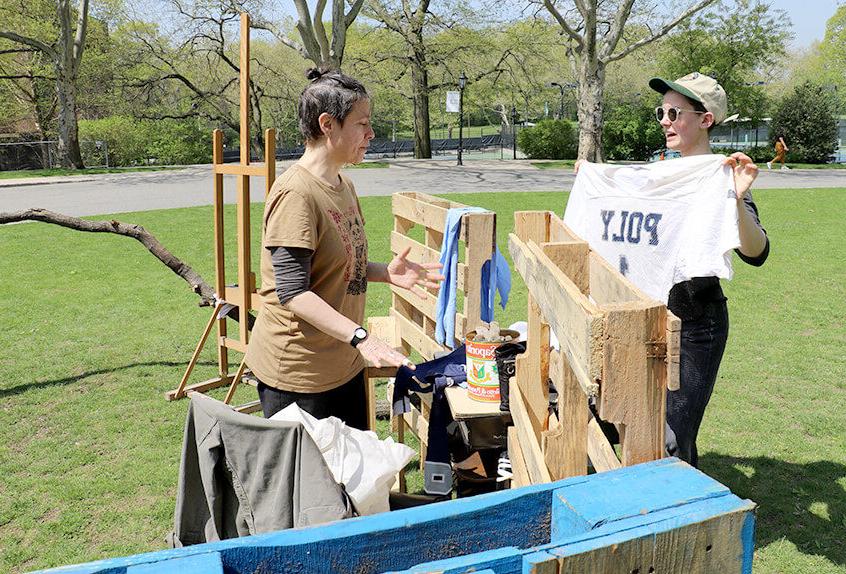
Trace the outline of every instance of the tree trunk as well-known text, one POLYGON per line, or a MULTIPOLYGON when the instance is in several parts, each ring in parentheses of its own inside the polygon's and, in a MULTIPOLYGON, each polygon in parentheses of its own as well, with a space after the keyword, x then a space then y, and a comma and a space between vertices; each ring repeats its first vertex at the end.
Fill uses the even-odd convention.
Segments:
POLYGON ((70 75, 65 67, 57 63, 56 68, 57 79, 56 83, 59 100, 59 116, 58 153, 62 167, 84 169, 84 165, 81 155, 78 133, 75 78, 70 75))
POLYGON ((415 159, 430 159, 432 155, 430 132, 429 97, 428 76, 424 60, 422 64, 418 57, 413 57, 411 65, 412 77, 412 94, 413 98, 415 153, 415 159))
POLYGON ((605 80, 605 65, 601 62, 591 62, 586 58, 581 65, 578 93, 579 141, 578 158, 594 162, 600 162, 604 161, 601 138, 603 126, 603 100, 605 80))

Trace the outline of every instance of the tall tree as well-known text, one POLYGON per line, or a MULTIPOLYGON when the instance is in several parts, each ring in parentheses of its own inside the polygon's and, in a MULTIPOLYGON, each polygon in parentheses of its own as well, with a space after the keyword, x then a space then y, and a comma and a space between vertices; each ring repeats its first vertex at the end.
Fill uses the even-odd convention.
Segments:
POLYGON ((557 7, 558 0, 541 0, 544 6, 561 28, 562 32, 569 40, 568 53, 573 71, 578 83, 578 112, 580 129, 579 142, 579 158, 597 161, 602 161, 602 142, 604 91, 607 65, 624 58, 636 50, 662 37, 700 10, 711 4, 716 0, 698 0, 685 8, 686 2, 676 4, 671 16, 666 17, 667 3, 649 0, 641 1, 635 11, 635 0, 625 0, 601 2, 597 0, 574 0, 575 8, 563 11, 557 7))
POLYGON ((257 17, 254 22, 254 27, 266 29, 271 32, 284 44, 296 50, 305 58, 312 61, 318 68, 341 69, 347 38, 347 30, 353 24, 361 9, 365 0, 332 0, 331 19, 331 39, 327 34, 323 19, 328 0, 317 0, 313 15, 306 0, 293 0, 299 16, 295 26, 302 42, 297 42, 268 19, 257 17))
POLYGON ((786 44, 790 36, 790 22, 783 10, 775 10, 767 0, 737 0, 731 3, 723 1, 684 24, 664 41, 659 52, 660 70, 672 78, 694 71, 705 73, 718 80, 729 96, 729 113, 750 118, 752 127, 757 126, 768 112, 763 86, 786 57, 786 44))
POLYGON ((494 46, 487 38, 486 30, 481 27, 469 28, 463 23, 479 20, 479 15, 460 3, 441 2, 436 6, 429 0, 374 0, 368 4, 364 15, 380 23, 400 39, 399 45, 389 44, 375 54, 376 60, 380 62, 392 61, 401 65, 402 71, 395 81, 408 74, 410 85, 410 96, 413 106, 413 121, 416 158, 432 158, 431 139, 430 98, 432 93, 445 88, 456 88, 459 71, 469 70, 468 85, 498 71, 508 53, 507 49, 498 55, 494 64, 487 68, 478 67, 480 56, 490 54, 494 46), (431 82, 432 70, 437 67, 442 73, 443 80, 431 82))
POLYGON ((89 0, 79 0, 74 10, 70 0, 56 0, 56 12, 58 27, 54 38, 45 40, 37 37, 9 30, 0 30, 0 38, 4 38, 16 43, 28 46, 42 53, 51 60, 55 77, 56 91, 59 103, 58 138, 58 153, 62 167, 84 168, 79 144, 77 120, 77 79, 84 52, 88 21, 89 0))

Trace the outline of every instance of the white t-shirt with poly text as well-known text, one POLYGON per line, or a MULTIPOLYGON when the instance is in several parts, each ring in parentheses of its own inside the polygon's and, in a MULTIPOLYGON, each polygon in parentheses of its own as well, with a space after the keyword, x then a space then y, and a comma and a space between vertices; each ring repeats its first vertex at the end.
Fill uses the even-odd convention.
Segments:
POLYGON ((708 154, 657 162, 645 165, 613 165, 582 162, 565 210, 564 223, 591 246, 590 247, 649 296, 666 303, 672 286, 695 277, 714 276, 730 280, 732 276, 731 252, 740 245, 738 226, 738 213, 732 170, 723 164, 725 156, 708 154))

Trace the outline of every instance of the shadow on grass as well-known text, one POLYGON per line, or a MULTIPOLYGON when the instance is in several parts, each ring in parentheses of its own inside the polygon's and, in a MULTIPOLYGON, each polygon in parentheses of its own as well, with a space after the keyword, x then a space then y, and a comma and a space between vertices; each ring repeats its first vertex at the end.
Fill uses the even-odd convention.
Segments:
MULTIPOLYGON (((154 366, 169 367, 184 367, 188 364, 184 361, 152 361, 148 362, 135 363, 112 368, 87 371, 80 374, 63 378, 22 384, 8 388, 4 388, 0 389, 0 398, 3 398, 20 394, 28 391, 55 386, 59 386, 71 384, 79 382, 89 377, 98 375, 123 371, 140 367, 150 367, 154 366)), ((214 366, 218 363, 210 361, 198 361, 197 366, 214 366)))
POLYGON ((756 547, 760 548, 783 538, 789 540, 804 554, 823 556, 839 566, 846 565, 846 481, 846 465, 828 461, 821 461, 805 464, 795 464, 767 457, 737 457, 708 453, 700 457, 700 469, 731 489, 734 494, 757 503, 756 547))

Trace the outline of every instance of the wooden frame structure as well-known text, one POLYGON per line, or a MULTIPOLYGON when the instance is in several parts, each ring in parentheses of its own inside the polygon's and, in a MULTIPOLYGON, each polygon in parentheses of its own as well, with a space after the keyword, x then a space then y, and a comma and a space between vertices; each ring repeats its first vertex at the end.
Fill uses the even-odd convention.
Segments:
MULTIPOLYGON (((391 253, 397 254, 411 247, 410 258, 414 261, 424 263, 439 262, 448 209, 466 207, 462 204, 415 192, 405 192, 392 195, 392 212, 395 225, 390 237, 391 253), (410 236, 415 225, 422 228, 422 242, 410 236)), ((406 354, 416 351, 424 360, 431 360, 436 352, 449 351, 447 347, 438 343, 435 338, 437 291, 432 289, 428 298, 424 298, 411 291, 391 286, 392 301, 388 316, 369 318, 368 325, 370 332, 406 354)), ((459 240, 463 246, 464 256, 457 266, 457 290, 461 291, 463 307, 456 311, 454 339, 459 345, 467 331, 476 329, 481 320, 481 266, 495 254, 496 215, 492 212, 466 214, 462 217, 459 240)), ((431 396, 421 395, 421 410, 412 406, 412 411, 392 420, 400 441, 403 441, 406 427, 420 438, 422 463, 428 431, 428 414, 431 396)), ((370 428, 375 428, 374 378, 395 376, 396 368, 382 368, 368 367, 367 372, 370 421, 370 428)))
POLYGON ((529 289, 527 352, 517 358, 515 383, 510 386, 510 404, 514 425, 509 431, 509 451, 514 474, 514 487, 587 474, 588 459, 599 472, 662 458, 664 454, 665 401, 667 388, 677 388, 681 321, 666 310, 665 305, 646 296, 563 224, 552 212, 515 212, 515 229, 508 241, 514 265, 529 289), (619 458, 587 404, 591 398, 601 419, 617 426, 622 451, 619 458), (558 391, 558 416, 548 414, 548 376, 558 391), (560 343, 560 351, 550 350, 550 328, 560 343))
MULTIPOLYGON (((265 196, 269 193, 276 176, 275 151, 276 133, 273 128, 265 130, 265 163, 261 165, 250 165, 250 19, 248 14, 242 12, 240 23, 240 162, 236 164, 223 164, 223 131, 217 128, 213 133, 214 219, 215 286, 217 302, 178 387, 166 393, 168 401, 185 397, 189 391, 203 392, 229 384, 230 388, 224 401, 229 404, 244 373, 245 363, 243 358, 234 374, 229 373, 229 350, 246 353, 250 330, 250 311, 259 308, 255 274, 252 269, 251 252, 252 241, 250 219, 250 177, 265 177, 265 196), (226 236, 224 228, 224 175, 235 175, 237 184, 236 198, 237 272, 237 285, 227 285, 224 247, 226 236), (191 385, 187 383, 216 322, 217 334, 218 375, 211 379, 191 385), (237 308, 239 333, 237 338, 228 336, 226 313, 232 310, 230 305, 237 308)), ((243 412, 252 412, 259 409, 258 400, 236 408, 243 412)))

